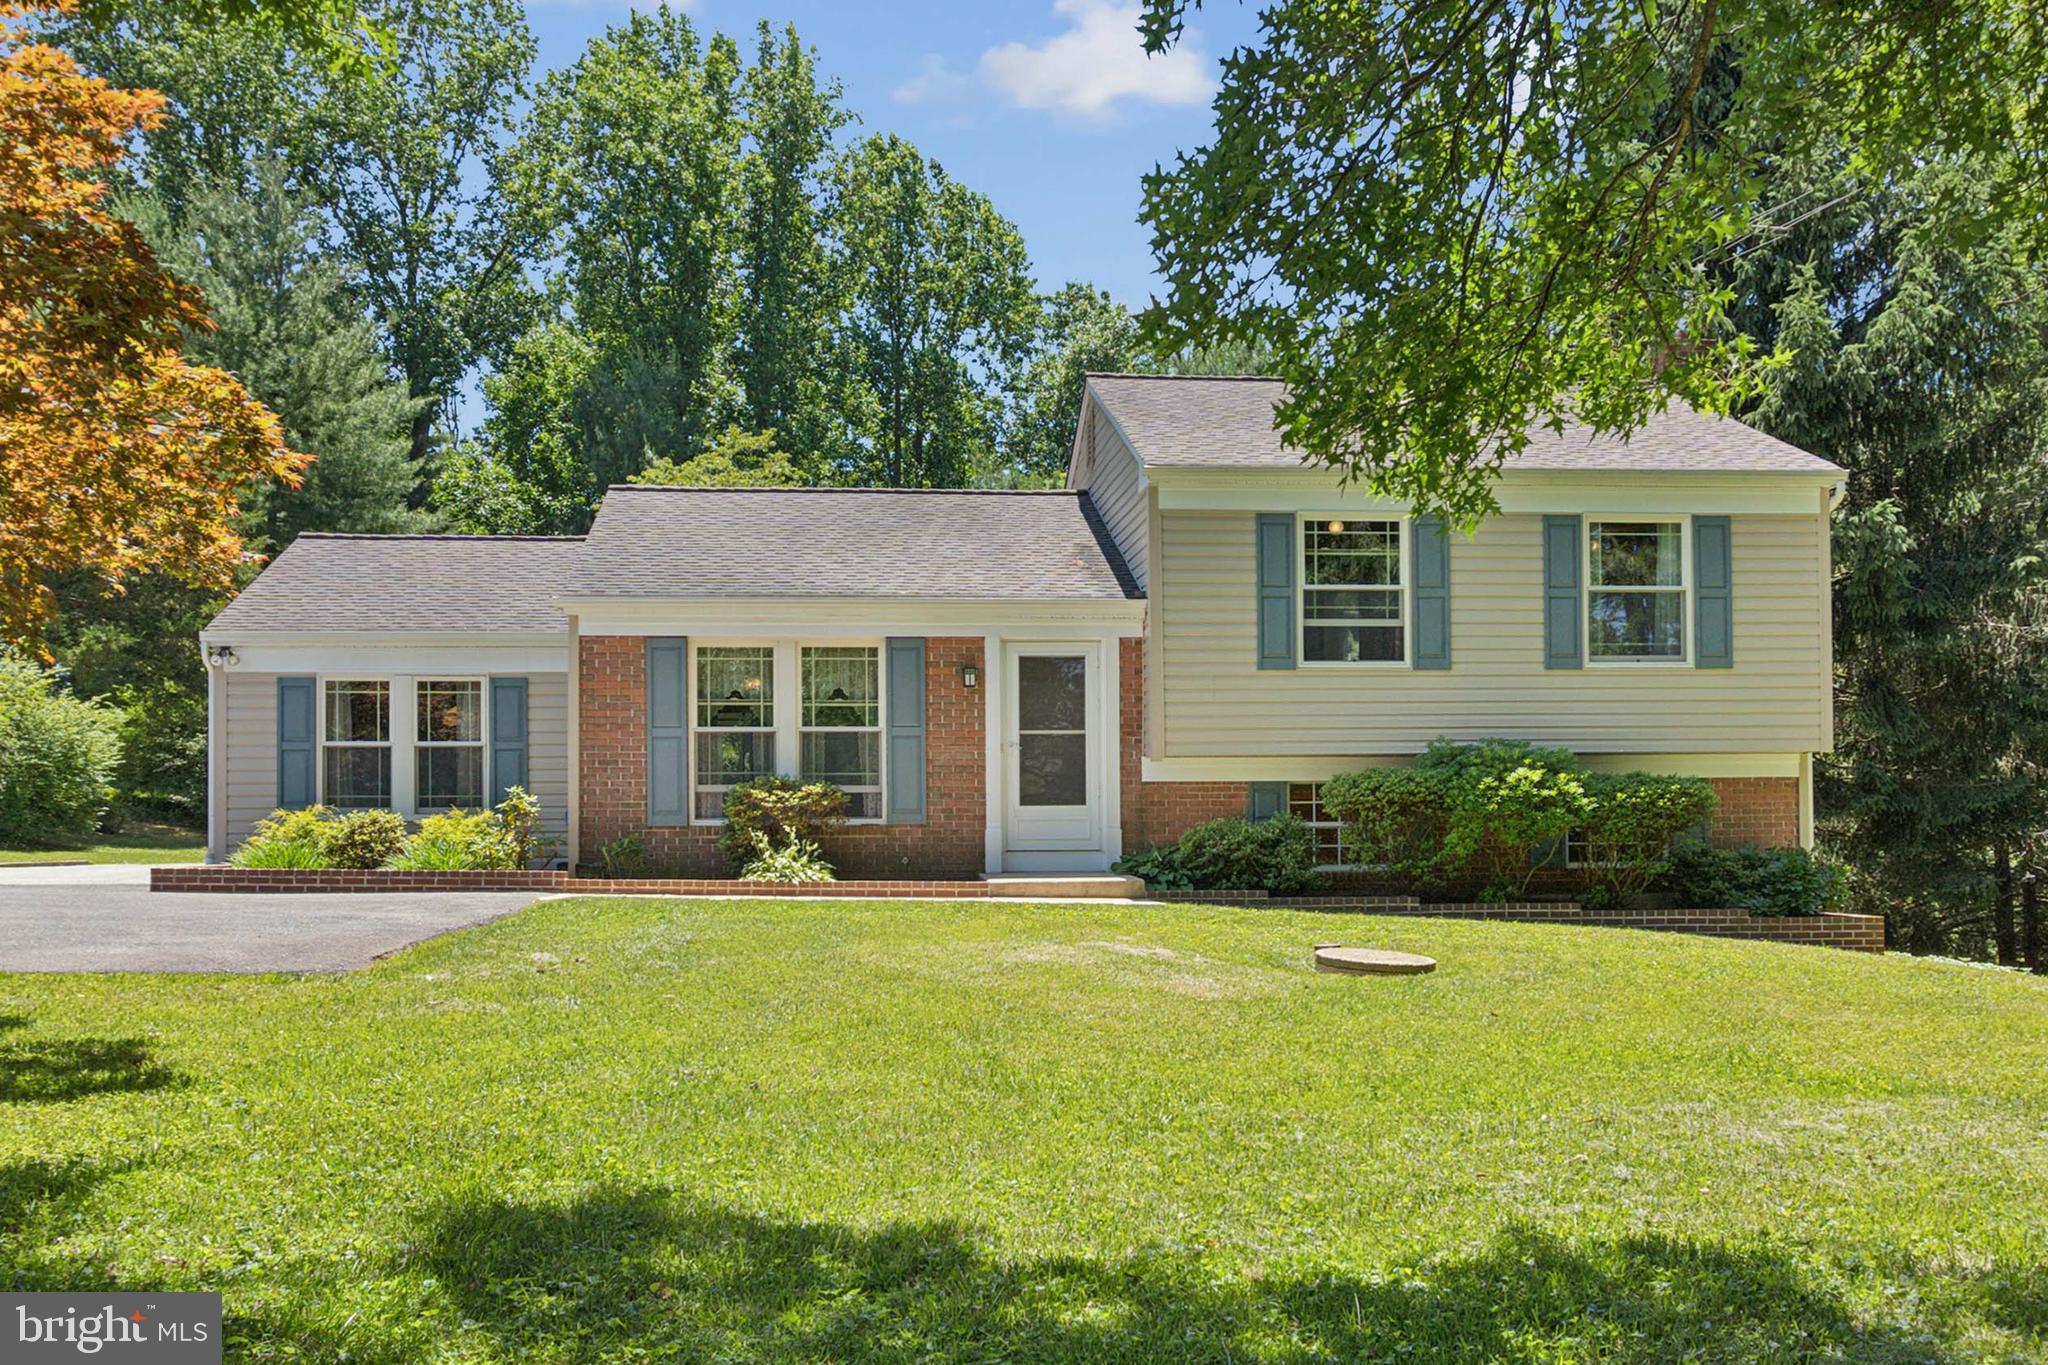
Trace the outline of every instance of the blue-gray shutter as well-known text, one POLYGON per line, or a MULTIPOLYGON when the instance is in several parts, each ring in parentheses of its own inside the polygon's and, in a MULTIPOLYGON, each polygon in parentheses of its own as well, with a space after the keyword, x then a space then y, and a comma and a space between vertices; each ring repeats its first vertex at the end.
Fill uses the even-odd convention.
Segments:
POLYGON ((280 676, 277 680, 277 804, 280 809, 299 809, 316 804, 318 788, 317 775, 318 722, 317 679, 309 676, 280 676))
POLYGON ((1290 514, 1256 514, 1257 644, 1257 668, 1262 669, 1292 669, 1296 667, 1294 515, 1290 514))
POLYGON ((888 702, 886 796, 885 820, 891 823, 924 824, 927 811, 926 770, 926 682, 925 639, 921 637, 890 637, 886 642, 886 682, 888 702))
POLYGON ((1412 645, 1412 666, 1419 670, 1443 670, 1451 668, 1450 607, 1450 545, 1447 531, 1441 519, 1433 516, 1416 517, 1412 530, 1414 633, 1412 645))
POLYGON ((1583 665, 1582 626, 1584 611, 1580 580, 1583 557, 1582 518, 1575 515, 1543 517, 1544 601, 1544 666, 1549 669, 1577 669, 1583 665))
POLYGON ((1286 805, 1286 784, 1282 782, 1251 782, 1249 786, 1248 817, 1253 820, 1263 820, 1273 818, 1284 812, 1286 805))
POLYGON ((648 792, 647 823, 651 826, 679 826, 689 823, 688 779, 687 642, 685 637, 650 637, 646 643, 648 792))
POLYGON ((1729 668, 1733 666, 1732 616, 1732 537, 1730 517, 1723 515, 1694 517, 1695 599, 1695 664, 1701 668, 1729 668))
POLYGON ((530 791, 528 764, 528 680, 524 677, 494 677, 490 679, 491 785, 494 792, 493 804, 504 800, 508 789, 515 786, 530 791))

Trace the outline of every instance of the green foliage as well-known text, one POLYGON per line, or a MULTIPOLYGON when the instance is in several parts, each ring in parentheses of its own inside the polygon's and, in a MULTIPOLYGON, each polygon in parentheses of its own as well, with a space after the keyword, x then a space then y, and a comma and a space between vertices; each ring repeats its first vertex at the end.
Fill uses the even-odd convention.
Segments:
POLYGON ((695 487, 801 487, 808 481, 789 455, 777 448, 775 432, 748 433, 731 426, 703 453, 687 460, 657 459, 626 481, 638 484, 695 487))
MULTIPOLYGON (((122 685, 110 699, 119 709, 120 762, 116 771, 117 808, 125 812, 156 816, 191 824, 203 823, 206 778, 206 695, 179 681, 165 681, 155 686, 122 685)), ((191 651, 190 640, 177 642, 182 653, 191 651)))
POLYGON ((839 329, 841 361, 858 384, 847 409, 853 447, 850 472, 855 483, 917 488, 962 486, 974 465, 996 446, 1002 409, 995 396, 1024 357, 1037 319, 1023 238, 986 197, 963 186, 900 137, 875 134, 850 147, 837 169, 831 227, 848 291, 848 311, 839 329))
POLYGON ((285 164, 269 159, 249 169, 250 188, 205 179, 191 186, 175 224, 164 206, 142 197, 125 206, 173 272, 203 290, 216 329, 190 338, 185 349, 197 361, 236 373, 253 396, 279 415, 289 445, 317 457, 297 489, 263 481, 241 495, 243 533, 258 548, 281 549, 304 530, 388 533, 431 529, 431 519, 409 505, 417 473, 410 457, 411 424, 427 406, 390 375, 376 332, 323 241, 325 225, 307 198, 289 189, 285 164))
POLYGON ((1667 870, 1683 836, 1709 822, 1719 802, 1710 782, 1703 779, 1636 773, 1590 774, 1582 779, 1593 807, 1580 826, 1586 834, 1589 862, 1587 904, 1615 904, 1644 891, 1667 870))
POLYGON ((1382 767, 1339 774, 1321 786, 1323 808, 1342 822, 1351 857, 1364 865, 1383 867, 1395 876, 1421 886, 1432 886, 1447 877, 1443 849, 1449 806, 1448 779, 1441 770, 1416 767, 1382 767))
POLYGON ((1845 890, 1844 870, 1799 847, 1724 849, 1695 844, 1682 846, 1675 853, 1661 883, 1676 895, 1681 905, 1690 908, 1741 908, 1763 916, 1814 915, 1838 907, 1845 890))
POLYGON ((467 812, 452 810, 421 820, 418 830, 407 838, 398 854, 387 865, 395 869, 444 871, 505 870, 518 867, 516 851, 504 827, 492 811, 467 812))
POLYGON ((1297 894, 1314 889, 1320 882, 1313 831, 1297 817, 1285 815, 1258 821, 1237 817, 1218 818, 1191 828, 1175 843, 1118 861, 1116 871, 1144 878, 1148 886, 1163 890, 1264 890, 1277 894, 1297 894))
POLYGON ((516 868, 527 868, 553 853, 551 842, 539 833, 540 804, 537 798, 524 788, 516 785, 507 788, 503 798, 494 809, 494 818, 510 851, 511 865, 516 868))
POLYGON ((1084 378, 1087 373, 1128 371, 1140 366, 1136 322, 1128 310, 1104 292, 1082 282, 1070 282, 1056 293, 1041 298, 1035 352, 1021 373, 1019 386, 1006 427, 1003 450, 1007 482, 1038 481, 1052 487, 1064 475, 1076 432, 1084 378))
POLYGON ((745 880, 790 883, 818 883, 836 880, 834 871, 817 843, 809 839, 795 838, 780 845, 771 844, 766 833, 755 831, 753 838, 755 853, 738 874, 745 880))
POLYGON ((91 835, 113 795, 113 779, 120 756, 116 716, 109 709, 61 690, 58 678, 10 650, 0 649, 0 828, 10 842, 79 841, 91 835))
MULTIPOLYGON (((1864 185, 1884 185, 1942 152, 2014 153, 1986 166, 1983 204, 1949 206, 1940 230, 1963 233, 1982 223, 2022 225, 2038 248, 2047 222, 2048 32, 2029 0, 1990 0, 1929 23, 1919 0, 1745 0, 1657 5, 1490 0, 1457 9, 1279 0, 1262 11, 1259 40, 1226 63, 1209 145, 1146 177, 1142 218, 1154 232, 1165 297, 1144 319, 1159 350, 1222 342, 1269 343, 1291 391, 1279 414, 1288 438, 1311 458, 1352 471, 1374 490, 1469 525, 1494 508, 1493 475, 1534 429, 1574 419, 1626 431, 1669 394, 1715 411, 1752 394, 1789 353, 1729 324, 1733 292, 1716 269, 1821 201, 1768 201, 1761 167, 1808 162, 1847 147, 1846 166, 1864 185)), ((1170 43, 1193 0, 1146 0, 1143 28, 1153 48, 1170 43)))
POLYGON ((336 828, 332 810, 316 805, 296 810, 277 810, 257 823, 251 834, 229 859, 237 867, 273 869, 320 869, 334 866, 327 845, 336 828))
POLYGON ((729 868, 737 872, 769 852, 789 849, 801 843, 813 844, 842 825, 847 807, 846 793, 831 783, 802 781, 772 774, 741 783, 727 792, 723 810, 724 823, 717 844, 729 868))
POLYGON ((407 836, 406 822, 396 812, 385 810, 359 810, 343 814, 333 820, 324 831, 326 866, 344 869, 374 869, 384 867, 399 855, 407 836))
POLYGON ((643 843, 638 833, 627 833, 601 845, 597 849, 600 874, 608 878, 636 878, 646 875, 647 861, 643 843))

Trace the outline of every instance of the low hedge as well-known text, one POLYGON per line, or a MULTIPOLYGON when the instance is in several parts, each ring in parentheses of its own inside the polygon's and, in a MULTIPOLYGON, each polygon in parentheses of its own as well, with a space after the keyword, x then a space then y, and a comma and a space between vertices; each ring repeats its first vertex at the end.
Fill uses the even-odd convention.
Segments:
POLYGON ((1189 829, 1178 841, 1119 859, 1115 871, 1142 878, 1151 889, 1164 891, 1261 890, 1276 894, 1297 894, 1314 889, 1320 882, 1313 831, 1297 817, 1285 815, 1259 821, 1230 817, 1213 820, 1189 829))

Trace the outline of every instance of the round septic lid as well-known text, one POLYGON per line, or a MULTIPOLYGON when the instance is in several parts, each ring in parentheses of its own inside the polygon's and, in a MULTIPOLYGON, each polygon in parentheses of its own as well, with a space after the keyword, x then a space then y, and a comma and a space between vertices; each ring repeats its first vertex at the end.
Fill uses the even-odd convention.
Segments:
POLYGON ((1433 958, 1399 951, 1349 947, 1327 944, 1315 946, 1314 963, 1318 971, 1351 974, 1420 974, 1433 971, 1437 964, 1433 958))

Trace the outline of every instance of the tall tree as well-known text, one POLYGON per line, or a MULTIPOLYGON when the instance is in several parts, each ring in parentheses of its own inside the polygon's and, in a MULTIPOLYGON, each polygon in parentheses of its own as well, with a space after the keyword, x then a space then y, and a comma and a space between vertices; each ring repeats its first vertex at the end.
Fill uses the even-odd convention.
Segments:
POLYGON ((588 528, 601 487, 583 453, 598 440, 586 427, 585 400, 598 355, 589 339, 566 324, 548 323, 530 330, 514 347, 504 366, 482 381, 487 408, 480 440, 454 450, 434 483, 433 505, 461 532, 499 534, 578 534, 588 528))
POLYGON ((64 52, 31 39, 20 22, 0 13, 0 276, 8 285, 0 295, 0 635, 16 641, 37 638, 53 605, 47 578, 68 570, 89 570, 112 584, 160 564, 183 582, 225 585, 242 559, 234 524, 239 491, 255 478, 296 481, 308 458, 286 448, 278 422, 229 373, 189 363, 179 349, 187 331, 209 326, 198 293, 163 270, 137 228, 108 212, 105 175, 133 136, 161 118, 161 97, 88 80, 64 52))
POLYGON ((382 329, 392 359, 421 405, 411 424, 409 452, 424 480, 436 422, 475 363, 509 349, 531 310, 523 275, 530 243, 518 235, 484 170, 522 95, 535 49, 518 0, 378 0, 365 14, 392 34, 392 68, 372 82, 327 72, 311 115, 314 140, 304 159, 305 173, 328 209, 347 254, 360 265, 361 287, 382 329))
POLYGON ((899 137, 877 135, 850 149, 839 170, 832 210, 832 235, 849 288, 849 311, 839 330, 845 363, 864 391, 848 414, 856 446, 850 472, 860 482, 917 487, 957 486, 997 446, 1004 390, 1025 354, 1036 318, 1023 238, 985 197, 961 185, 899 137))
POLYGON ((823 247, 822 200, 833 137, 852 117, 841 105, 839 83, 819 81, 814 50, 803 45, 791 25, 778 40, 764 20, 759 29, 757 55, 743 83, 747 148, 741 160, 740 311, 735 368, 744 394, 747 423, 755 430, 776 430, 815 464, 829 438, 833 380, 829 359, 832 326, 840 307, 838 282, 823 247))
POLYGON ((427 529, 429 517, 409 506, 415 474, 409 458, 411 422, 423 406, 391 373, 373 328, 335 263, 318 248, 323 224, 307 202, 287 188, 282 164, 268 160, 251 169, 252 190, 203 183, 186 195, 182 220, 174 229, 166 212, 146 198, 135 203, 136 218, 173 271, 202 290, 214 327, 187 339, 188 356, 239 376, 250 392, 280 417, 288 443, 316 457, 309 474, 295 489, 264 481, 251 486, 242 497, 242 533, 258 547, 280 550, 303 530, 394 532, 427 529))
POLYGON ((1781 168, 1767 202, 1826 202, 1833 206, 1726 268, 1732 319, 1761 345, 1793 354, 1750 419, 1852 471, 1836 524, 1835 654, 1838 672, 1837 753, 1820 768, 1821 835, 1852 866, 1872 908, 1889 916, 1895 941, 1920 951, 1980 952, 1989 945, 2001 892, 2009 901, 2013 866, 2048 828, 2048 704, 2037 684, 2048 667, 2048 268, 2029 254, 2023 227, 1999 222, 1987 201, 2002 177, 1972 160, 1931 164, 1876 191, 1855 189, 1841 157, 1817 169, 1781 168))
POLYGON ((1104 292, 1084 283, 1072 282, 1041 300, 1034 353, 1022 373, 1004 436, 1003 467, 990 482, 1053 484, 1063 474, 1075 438, 1083 379, 1088 372, 1124 371, 1142 367, 1136 325, 1130 311, 1104 292))
POLYGON ((572 316, 598 350, 586 403, 604 409, 585 433, 602 439, 582 452, 601 483, 627 476, 651 458, 689 455, 739 411, 741 397, 730 367, 738 303, 735 268, 741 139, 740 62, 736 46, 721 34, 702 45, 688 18, 664 6, 634 14, 590 43, 575 65, 546 80, 507 167, 506 182, 523 218, 552 234, 562 252, 572 316))
MULTIPOLYGON (((1163 351, 1226 340, 1267 342, 1292 390, 1278 414, 1288 438, 1310 456, 1363 474, 1376 489, 1468 522, 1493 507, 1492 476, 1534 425, 1578 416, 1605 430, 1628 430, 1668 393, 1715 410, 1754 395, 1775 354, 1731 326, 1713 265, 1740 244, 1787 229, 1821 201, 1761 203, 1771 163, 1849 146, 1858 183, 1873 187, 1939 153, 2012 151, 1986 170, 1999 177, 1987 211, 2048 239, 2048 36, 2036 0, 1929 6, 1918 0, 1688 0, 1652 5, 1596 0, 1275 1, 1261 15, 1261 40, 1225 64, 1211 144, 1147 178, 1143 217, 1154 229, 1167 296, 1146 318, 1163 351)), ((1143 31, 1154 50, 1170 42, 1196 0, 1144 0, 1143 31)))
POLYGON ((685 461, 657 460, 627 480, 632 483, 686 487, 790 487, 805 485, 808 481, 791 456, 779 448, 775 432, 749 433, 735 427, 726 429, 704 452, 685 461))

